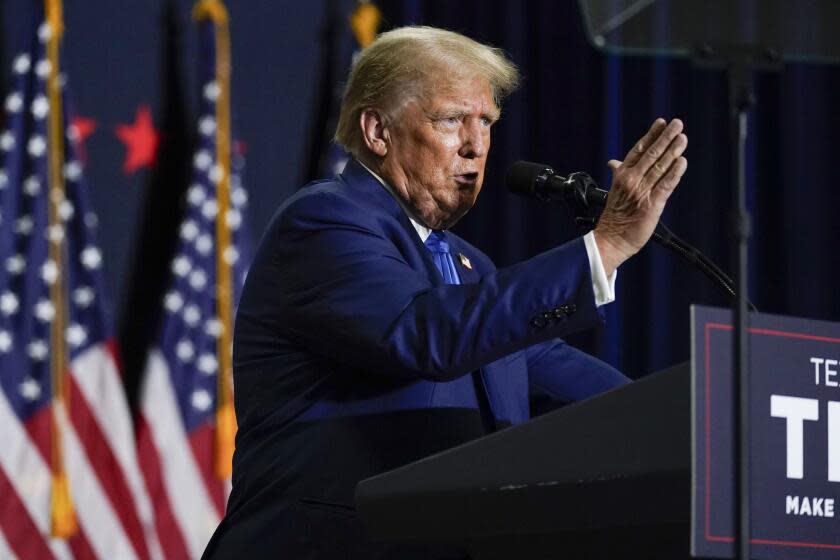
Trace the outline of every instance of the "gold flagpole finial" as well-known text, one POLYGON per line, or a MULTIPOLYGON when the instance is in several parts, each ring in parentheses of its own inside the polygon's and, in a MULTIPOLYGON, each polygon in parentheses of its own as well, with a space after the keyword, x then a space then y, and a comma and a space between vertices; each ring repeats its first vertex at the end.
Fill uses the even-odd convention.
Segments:
POLYGON ((224 25, 228 23, 228 12, 221 0, 198 0, 194 6, 192 13, 192 17, 196 20, 201 20, 207 18, 211 19, 214 23, 224 25))
POLYGON ((366 47, 375 40, 382 18, 381 12, 376 5, 369 1, 362 0, 358 4, 350 17, 350 24, 358 44, 362 47, 366 47))

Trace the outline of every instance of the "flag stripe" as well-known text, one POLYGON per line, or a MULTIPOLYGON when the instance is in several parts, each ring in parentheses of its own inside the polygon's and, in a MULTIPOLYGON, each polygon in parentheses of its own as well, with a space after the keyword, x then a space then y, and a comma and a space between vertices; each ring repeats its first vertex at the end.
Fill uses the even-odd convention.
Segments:
POLYGON ((155 350, 150 353, 145 374, 143 391, 141 399, 143 420, 149 428, 151 439, 162 460, 162 480, 186 541, 190 556, 196 558, 201 555, 220 518, 205 486, 194 456, 190 451, 167 365, 159 351, 155 350))
POLYGON ((210 498, 220 519, 224 514, 226 501, 225 486, 224 481, 219 479, 215 473, 214 466, 214 446, 215 424, 209 422, 193 430, 189 437, 189 443, 210 498))
MULTIPOLYGON (((26 430, 21 426, 4 393, 0 390, 0 425, 2 429, 4 452, 0 454, 0 466, 16 496, 20 499, 25 511, 20 515, 29 519, 35 526, 41 541, 45 542, 50 529, 49 508, 51 478, 48 464, 27 436, 26 430)), ((60 560, 70 559, 70 553, 64 541, 51 539, 49 545, 52 555, 60 560)), ((45 408, 34 416, 49 421, 50 416, 49 409, 45 408)), ((44 423, 42 419, 35 422, 44 423)), ((4 531, 6 526, 3 521, 4 531)))
POLYGON ((149 556, 142 525, 137 515, 131 494, 128 489, 124 474, 114 456, 113 450, 109 446, 98 423, 91 412, 90 407, 80 389, 77 381, 79 376, 74 374, 70 379, 70 402, 72 423, 79 437, 79 443, 86 456, 84 463, 93 472, 89 473, 98 479, 98 484, 117 516, 127 537, 131 542, 138 557, 144 560, 148 560, 149 556))
POLYGON ((15 554, 21 558, 37 560, 44 559, 54 559, 53 555, 43 539, 14 488, 1 467, 0 469, 0 494, 3 498, 0 504, 0 536, 9 537, 7 542, 5 538, 0 545, 0 558, 6 558, 9 556, 4 553, 4 548, 12 548, 15 554))
POLYGON ((5 538, 5 537, 2 531, 2 525, 0 525, 0 558, 11 560, 16 560, 18 559, 17 555, 13 552, 5 538))
MULTIPOLYGON (((141 557, 149 557, 149 550, 143 553, 144 533, 153 550, 158 546, 151 520, 152 510, 144 489, 137 462, 136 450, 133 444, 134 431, 130 418, 120 375, 108 342, 92 346, 77 356, 72 362, 72 371, 75 384, 84 396, 86 410, 94 420, 92 424, 98 429, 92 433, 105 451, 102 460, 109 462, 105 466, 119 476, 113 482, 118 493, 109 492, 113 504, 137 547, 141 557), (131 500, 127 498, 126 492, 130 493, 131 500)), ((102 471, 98 468, 98 472, 102 477, 102 471)))
MULTIPOLYGON (((36 449, 31 446, 26 434, 22 429, 9 405, 4 393, 0 392, 0 423, 3 427, 5 453, 0 453, 0 466, 11 485, 15 490, 15 494, 21 499, 30 519, 35 525, 40 533, 46 533, 49 527, 48 507, 50 486, 50 474, 46 464, 36 449)), ((42 416, 49 416, 46 414, 38 414, 42 416)))
POLYGON ((72 552, 73 560, 96 560, 96 556, 83 529, 80 527, 75 535, 74 535, 67 541, 72 552))
POLYGON ((40 410, 29 417, 24 426, 31 442, 46 465, 50 465, 50 434, 52 422, 51 418, 52 410, 50 406, 44 406, 40 410))
POLYGON ((146 482, 147 491, 155 512, 155 526, 164 556, 167 560, 174 560, 189 559, 189 555, 183 533, 175 516, 162 477, 162 469, 161 460, 153 443, 150 428, 141 414, 137 421, 138 445, 138 453, 141 471, 146 482))
MULTIPOLYGON (((30 417, 24 427, 29 436, 29 440, 35 447, 33 451, 40 455, 45 467, 49 464, 49 441, 51 426, 51 407, 44 407, 30 417)), ((70 558, 72 553, 73 560, 90 559, 96 558, 82 529, 80 530, 68 540, 69 550, 64 546, 63 541, 51 539, 50 544, 58 558, 70 558)), ((50 530, 47 526, 45 531, 50 530)))
MULTIPOLYGON (((90 537, 90 543, 98 558, 109 558, 132 559, 137 558, 136 551, 118 518, 105 491, 102 487, 99 479, 85 452, 85 448, 74 426, 67 421, 66 414, 62 411, 59 415, 65 441, 65 458, 73 496, 84 497, 74 501, 79 523, 90 537)), ((61 407, 54 407, 58 412, 61 407)))
POLYGON ((136 451, 132 443, 133 430, 120 374, 107 342, 89 347, 73 360, 71 368, 79 389, 84 395, 88 403, 96 403, 90 409, 91 414, 95 417, 105 439, 125 475, 129 486, 134 494, 141 494, 142 483, 138 478, 134 480, 135 476, 139 474, 136 461, 136 451))

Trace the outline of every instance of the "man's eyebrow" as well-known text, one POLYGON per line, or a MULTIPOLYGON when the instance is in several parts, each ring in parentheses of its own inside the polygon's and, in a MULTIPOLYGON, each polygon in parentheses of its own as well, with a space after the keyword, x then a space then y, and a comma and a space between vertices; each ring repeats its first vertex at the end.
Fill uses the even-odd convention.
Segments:
MULTIPOLYGON (((426 115, 431 119, 449 118, 454 117, 459 118, 468 115, 472 112, 470 108, 466 107, 456 107, 458 108, 440 109, 439 110, 431 109, 425 111, 426 115)), ((493 121, 497 121, 500 116, 500 110, 497 108, 492 108, 481 113, 481 117, 486 117, 493 121)))
POLYGON ((440 109, 430 109, 425 112, 431 118, 435 119, 439 118, 458 117, 464 116, 470 113, 469 109, 465 107, 450 107, 452 108, 440 109))

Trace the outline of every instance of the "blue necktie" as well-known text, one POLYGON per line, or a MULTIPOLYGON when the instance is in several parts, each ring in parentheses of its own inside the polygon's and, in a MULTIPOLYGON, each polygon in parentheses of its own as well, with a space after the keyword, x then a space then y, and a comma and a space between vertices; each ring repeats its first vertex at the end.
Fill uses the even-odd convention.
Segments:
POLYGON ((433 259, 446 284, 453 284, 457 285, 461 283, 454 261, 451 254, 445 232, 441 231, 432 231, 426 240, 425 245, 433 255, 433 259))
MULTIPOLYGON (((434 263, 441 274, 446 284, 460 285, 461 283, 450 249, 445 232, 441 231, 432 231, 426 240, 425 245, 432 254, 434 263)), ((489 400, 484 382, 479 371, 473 371, 472 378, 483 426, 487 433, 496 431, 497 427, 490 405, 489 400)))

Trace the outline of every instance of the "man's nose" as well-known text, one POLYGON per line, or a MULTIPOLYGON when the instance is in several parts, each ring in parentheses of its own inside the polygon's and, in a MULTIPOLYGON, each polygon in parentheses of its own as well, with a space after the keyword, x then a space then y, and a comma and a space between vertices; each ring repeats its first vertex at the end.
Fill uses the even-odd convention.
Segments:
POLYGON ((479 119, 468 119, 462 128, 461 148, 459 153, 462 157, 469 158, 478 158, 486 155, 487 147, 487 139, 485 136, 485 131, 479 119))

